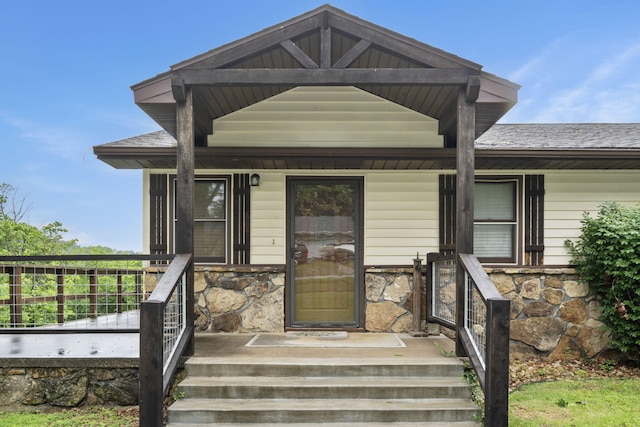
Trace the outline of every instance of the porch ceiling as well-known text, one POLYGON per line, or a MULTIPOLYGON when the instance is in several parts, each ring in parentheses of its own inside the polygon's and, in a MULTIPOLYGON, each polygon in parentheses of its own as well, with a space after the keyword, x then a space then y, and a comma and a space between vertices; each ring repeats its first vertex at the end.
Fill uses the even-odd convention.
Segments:
POLYGON ((176 137, 176 98, 182 97, 186 90, 192 90, 194 102, 195 144, 206 146, 206 136, 214 132, 213 120, 298 86, 343 85, 353 86, 438 120, 447 147, 454 147, 456 142, 457 104, 459 89, 467 86, 470 78, 480 82, 476 111, 476 137, 486 131, 514 105, 517 99, 518 85, 484 72, 479 65, 360 19, 331 6, 325 5, 293 19, 172 66, 170 71, 133 86, 135 102, 171 135, 176 137))

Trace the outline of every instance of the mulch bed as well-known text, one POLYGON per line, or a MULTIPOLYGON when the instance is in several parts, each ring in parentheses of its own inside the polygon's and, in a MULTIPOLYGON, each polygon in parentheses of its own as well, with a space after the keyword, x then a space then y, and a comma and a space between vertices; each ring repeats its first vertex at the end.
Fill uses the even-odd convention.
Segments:
POLYGON ((550 361, 540 358, 526 361, 510 361, 510 369, 509 390, 512 391, 523 385, 536 382, 563 380, 580 380, 604 378, 631 378, 640 379, 640 366, 633 362, 616 362, 610 359, 576 360, 564 360, 550 361))

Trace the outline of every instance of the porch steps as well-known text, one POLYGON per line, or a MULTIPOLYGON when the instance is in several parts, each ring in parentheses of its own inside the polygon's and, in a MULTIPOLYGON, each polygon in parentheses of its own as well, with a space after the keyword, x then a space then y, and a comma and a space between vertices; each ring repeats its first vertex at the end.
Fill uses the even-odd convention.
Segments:
POLYGON ((480 411, 470 398, 470 387, 462 378, 463 368, 461 362, 454 358, 423 359, 406 359, 310 358, 296 359, 290 358, 256 359, 231 361, 227 358, 192 357, 185 363, 188 375, 177 388, 185 397, 178 400, 168 409, 168 427, 196 427, 213 423, 219 427, 261 426, 285 424, 290 427, 326 426, 331 427, 363 426, 372 427, 380 426, 475 427, 481 425, 473 421, 480 411))

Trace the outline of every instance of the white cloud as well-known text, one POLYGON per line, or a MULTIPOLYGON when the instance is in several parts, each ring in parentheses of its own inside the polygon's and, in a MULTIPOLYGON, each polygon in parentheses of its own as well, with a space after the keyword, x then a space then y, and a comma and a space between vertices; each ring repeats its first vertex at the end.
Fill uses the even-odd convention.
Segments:
POLYGON ((39 121, 32 121, 27 119, 16 117, 5 112, 0 111, 0 119, 7 125, 18 131, 18 137, 26 141, 37 145, 36 149, 41 149, 54 156, 69 160, 79 160, 86 144, 87 138, 75 130, 64 127, 54 125, 50 125, 39 121))
POLYGON ((538 123, 563 122, 640 122, 640 75, 636 72, 640 67, 640 44, 635 40, 631 43, 610 42, 605 48, 601 45, 582 46, 574 40, 565 39, 551 44, 538 55, 520 67, 512 74, 512 78, 523 85, 519 103, 509 115, 505 118, 504 122, 534 122, 538 123))

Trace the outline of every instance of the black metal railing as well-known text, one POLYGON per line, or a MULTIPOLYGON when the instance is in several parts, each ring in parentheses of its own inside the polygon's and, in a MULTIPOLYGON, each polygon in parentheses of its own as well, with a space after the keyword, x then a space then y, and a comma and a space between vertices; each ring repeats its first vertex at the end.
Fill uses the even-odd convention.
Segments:
POLYGON ((492 426, 508 425, 509 325, 510 301, 502 296, 493 284, 480 263, 474 255, 460 254, 457 259, 430 253, 427 258, 429 287, 428 306, 428 320, 455 329, 458 339, 461 343, 477 376, 485 397, 484 409, 485 425, 492 426), (461 284, 456 281, 457 268, 461 268, 463 275, 463 289, 457 289, 461 284), (457 312, 456 307, 464 307, 462 324, 456 324, 457 312), (460 294, 464 296, 464 304, 460 304, 457 298, 460 294))
POLYGON ((142 255, 66 255, 62 256, 0 256, 0 333, 33 333, 98 332, 102 331, 139 332, 139 305, 145 297, 145 280, 150 281, 150 275, 162 275, 161 271, 151 272, 145 271, 144 266, 153 263, 170 261, 172 256, 142 255))
POLYGON ((139 372, 140 386, 140 426, 145 427, 163 426, 163 408, 164 398, 178 367, 180 359, 188 348, 193 336, 193 324, 188 319, 188 304, 187 292, 189 279, 193 277, 193 258, 191 254, 176 255, 149 298, 141 303, 140 322, 140 368, 139 372))
POLYGON ((450 329, 455 330, 456 311, 456 268, 455 255, 442 255, 438 253, 429 253, 427 256, 427 267, 426 271, 427 279, 427 299, 427 321, 433 323, 437 323, 450 329))

